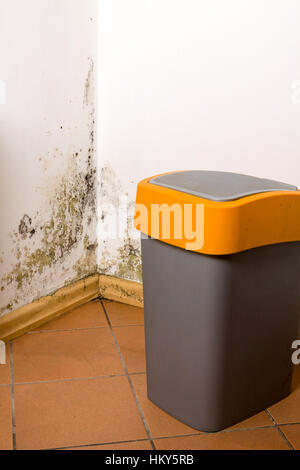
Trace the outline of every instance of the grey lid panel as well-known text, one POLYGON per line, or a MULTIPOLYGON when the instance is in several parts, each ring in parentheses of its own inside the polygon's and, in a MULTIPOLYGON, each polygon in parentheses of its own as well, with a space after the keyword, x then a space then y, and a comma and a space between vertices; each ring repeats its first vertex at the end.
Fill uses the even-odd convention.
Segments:
POLYGON ((149 182, 153 184, 183 192, 207 199, 217 201, 227 201, 239 199, 243 197, 263 192, 282 191, 296 191, 298 187, 276 181, 249 176, 235 173, 214 171, 181 171, 167 174, 152 178, 149 182))

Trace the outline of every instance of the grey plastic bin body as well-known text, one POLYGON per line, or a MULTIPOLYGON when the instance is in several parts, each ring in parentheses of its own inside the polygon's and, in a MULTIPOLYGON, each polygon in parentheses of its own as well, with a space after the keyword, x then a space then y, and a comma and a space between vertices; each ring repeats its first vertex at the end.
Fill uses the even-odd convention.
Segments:
MULTIPOLYGON (((283 243, 256 248, 230 255, 214 256, 187 251, 160 241, 142 236, 142 257, 145 313, 145 331, 148 397, 157 405, 176 418, 196 429, 207 432, 216 432, 236 423, 262 410, 290 394, 293 365, 291 360, 292 352, 291 344, 297 337, 299 329, 300 295, 300 242, 283 243)), ((206 197, 218 200, 231 200, 241 196, 244 190, 230 190, 226 184, 217 191, 213 184, 205 189, 206 197)), ((276 190, 276 182, 271 182, 268 190, 276 190)), ((251 183, 246 192, 252 194, 260 188, 251 189, 251 183)), ((185 187, 179 189, 181 181, 176 181, 177 189, 188 191, 185 187)), ((295 190, 292 186, 279 189, 295 190)), ((228 177, 232 189, 236 186, 228 177)), ((203 194, 202 189, 199 185, 199 194, 203 194)), ((239 185, 241 180, 233 178, 239 185)), ((201 172, 200 181, 205 172, 201 172)))

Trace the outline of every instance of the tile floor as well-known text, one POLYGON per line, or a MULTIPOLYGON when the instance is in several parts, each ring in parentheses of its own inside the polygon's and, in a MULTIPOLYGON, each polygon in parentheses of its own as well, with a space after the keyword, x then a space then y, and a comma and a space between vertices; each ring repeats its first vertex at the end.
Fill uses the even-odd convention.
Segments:
POLYGON ((155 448, 163 450, 206 449, 285 450, 300 449, 300 365, 295 367, 292 395, 267 410, 222 432, 211 434, 201 433, 183 424, 162 411, 147 399, 146 388, 143 323, 143 309, 113 302, 96 300, 7 344, 7 365, 0 366, 0 449, 105 449, 150 450, 155 448))

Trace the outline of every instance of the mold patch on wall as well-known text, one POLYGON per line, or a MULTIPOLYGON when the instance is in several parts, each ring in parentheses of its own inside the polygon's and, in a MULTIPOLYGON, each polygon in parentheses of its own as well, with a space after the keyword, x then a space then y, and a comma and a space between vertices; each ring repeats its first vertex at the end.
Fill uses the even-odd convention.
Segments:
POLYGON ((130 228, 133 223, 132 217, 128 217, 127 222, 126 232, 126 236, 123 242, 123 246, 118 249, 118 265, 117 270, 118 276, 124 279, 132 280, 142 282, 142 266, 141 257, 140 242, 131 238, 130 233, 130 228))
POLYGON ((33 228, 32 224, 32 220, 26 213, 21 220, 18 227, 18 231, 20 235, 21 235, 23 239, 27 238, 27 236, 30 236, 30 239, 35 233, 35 228, 33 228))
POLYGON ((73 270, 74 270, 78 279, 80 279, 90 274, 94 274, 97 270, 97 251, 98 243, 96 242, 91 243, 91 241, 87 235, 85 235, 83 244, 84 248, 84 253, 73 266, 73 270))
MULTIPOLYGON (((14 264, 8 269, 2 270, 0 281, 2 296, 2 305, 0 305, 0 316, 41 296, 46 295, 57 288, 96 272, 97 268, 96 210, 97 182, 94 141, 95 117, 94 94, 94 62, 89 57, 87 77, 84 88, 84 97, 81 111, 83 124, 79 130, 74 128, 73 135, 80 132, 80 144, 77 149, 70 140, 71 133, 63 136, 66 141, 65 147, 74 148, 70 153, 56 147, 44 157, 34 157, 40 168, 42 178, 36 190, 39 195, 38 199, 44 201, 37 211, 23 213, 15 223, 15 227, 9 235, 13 245, 14 264)), ((0 258, 6 258, 4 253, 0 258)))
POLYGON ((94 64, 93 60, 90 56, 88 59, 89 67, 87 77, 85 81, 84 89, 84 93, 83 104, 85 106, 94 105, 93 98, 94 100, 94 64))
POLYGON ((0 313, 12 309, 19 301, 22 294, 30 285, 34 279, 55 267, 55 266, 64 262, 74 248, 80 246, 82 254, 73 267, 76 280, 88 274, 93 274, 96 270, 96 245, 95 236, 85 234, 88 216, 95 219, 96 213, 95 193, 96 189, 96 170, 89 152, 84 169, 80 170, 76 154, 70 158, 67 172, 60 177, 52 190, 53 196, 46 211, 42 215, 38 214, 30 215, 24 214, 12 235, 15 247, 15 255, 17 262, 12 269, 1 278, 1 291, 13 283, 18 294, 9 304, 1 308, 0 313))
POLYGON ((134 204, 127 201, 127 195, 124 191, 121 184, 110 165, 106 164, 102 169, 101 174, 101 206, 102 210, 100 223, 101 253, 98 269, 100 273, 140 282, 142 281, 142 273, 141 256, 139 236, 134 236, 133 219, 134 204), (108 225, 115 225, 119 228, 118 224, 124 225, 124 229, 122 235, 118 232, 110 233, 108 225), (119 209, 123 205, 122 198, 124 198, 127 208, 127 213, 119 209), (118 219, 116 224, 114 224, 115 220, 110 219, 114 213, 114 219, 118 219))

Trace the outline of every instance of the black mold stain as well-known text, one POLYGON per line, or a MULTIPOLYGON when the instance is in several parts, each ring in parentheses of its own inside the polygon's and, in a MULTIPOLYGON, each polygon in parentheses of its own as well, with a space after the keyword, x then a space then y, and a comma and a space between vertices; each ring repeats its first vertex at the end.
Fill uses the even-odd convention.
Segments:
POLYGON ((86 249, 89 251, 93 251, 97 248, 98 244, 96 243, 88 245, 86 249))
POLYGON ((118 275, 123 278, 127 279, 136 280, 142 282, 142 271, 141 256, 140 249, 134 245, 133 241, 128 237, 125 241, 123 246, 119 250, 118 275))
POLYGON ((79 259, 73 267, 73 269, 76 273, 78 278, 81 278, 89 274, 94 274, 97 270, 96 263, 96 251, 98 244, 97 242, 91 243, 87 234, 84 238, 84 247, 86 251, 83 256, 79 259), (94 266, 94 271, 91 273, 91 266, 94 266))
POLYGON ((22 239, 26 239, 29 235, 30 239, 36 232, 36 231, 32 226, 32 218, 25 214, 21 220, 20 221, 18 228, 18 233, 21 235, 22 239))
POLYGON ((31 224, 32 222, 32 220, 26 213, 21 220, 19 224, 18 230, 21 235, 23 235, 29 233, 31 224))
POLYGON ((84 90, 84 95, 83 104, 86 106, 90 105, 94 105, 93 100, 93 91, 94 82, 93 84, 94 72, 94 64, 93 60, 90 56, 88 59, 89 63, 89 68, 87 77, 85 81, 84 90))

